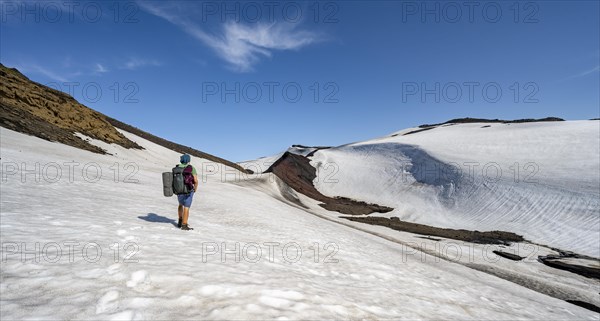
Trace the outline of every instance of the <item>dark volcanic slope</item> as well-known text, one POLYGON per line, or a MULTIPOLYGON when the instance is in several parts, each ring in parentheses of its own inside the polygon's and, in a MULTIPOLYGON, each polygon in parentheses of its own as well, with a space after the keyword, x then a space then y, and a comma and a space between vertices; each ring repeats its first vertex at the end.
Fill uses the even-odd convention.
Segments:
POLYGON ((15 69, 6 67, 0 63, 0 126, 50 141, 54 141, 78 148, 101 154, 106 154, 104 150, 74 135, 77 132, 107 143, 113 143, 127 148, 144 149, 120 133, 116 128, 130 132, 169 149, 183 153, 188 153, 192 155, 229 166, 245 172, 241 166, 221 158, 184 146, 169 141, 153 135, 109 117, 82 105, 69 95, 38 83, 32 81, 15 69))
POLYGON ((107 153, 101 148, 91 144, 76 136, 70 131, 57 126, 45 120, 22 109, 9 107, 0 101, 0 126, 6 128, 19 132, 44 139, 50 141, 54 141, 78 148, 101 154, 107 153))
POLYGON ((320 193, 314 186, 312 182, 316 177, 316 169, 310 165, 310 160, 306 157, 286 152, 283 156, 276 161, 266 172, 271 172, 296 191, 323 203, 319 205, 326 209, 346 214, 357 215, 363 215, 378 212, 386 213, 393 210, 393 208, 357 201, 351 199, 340 197, 334 198, 328 197, 320 193))
POLYGON ((473 123, 502 123, 506 124, 513 123, 542 122, 563 121, 565 120, 557 117, 548 117, 540 119, 524 119, 510 120, 492 119, 488 119, 472 118, 466 117, 468 118, 459 118, 450 120, 443 123, 433 124, 424 124, 419 126, 419 128, 425 128, 443 125, 448 124, 473 123))
POLYGON ((252 173, 251 171, 243 168, 239 165, 230 161, 221 158, 195 149, 172 142, 149 133, 132 126, 119 121, 105 115, 107 121, 115 127, 136 135, 141 137, 147 140, 177 152, 190 154, 190 155, 216 162, 236 169, 242 172, 252 173))
POLYGON ((537 260, 548 266, 578 274, 589 278, 600 279, 600 260, 591 257, 580 255, 571 252, 559 251, 559 255, 555 255, 539 256, 537 260), (573 259, 573 261, 569 262, 569 258, 573 259))
MULTIPOLYGON (((490 119, 472 118, 466 117, 468 118, 459 118, 450 120, 442 123, 432 124, 425 124, 418 126, 421 129, 414 130, 403 134, 403 136, 408 135, 414 134, 433 129, 443 125, 450 125, 470 123, 499 123, 504 124, 517 123, 540 122, 546 122, 563 121, 565 120, 560 118, 554 117, 548 117, 540 119, 522 119, 512 120, 490 119)), ((481 127, 483 128, 489 127, 489 125, 481 127)), ((399 134, 395 134, 391 137, 397 136, 399 134)))
POLYGON ((484 232, 459 229, 440 228, 426 225, 402 221, 395 217, 390 218, 380 217, 341 217, 349 220, 361 222, 373 225, 379 225, 388 227, 400 231, 418 234, 435 236, 464 241, 476 243, 493 244, 503 244, 511 242, 520 242, 524 241, 523 237, 512 232, 498 231, 488 231, 484 232))
POLYGON ((143 148, 134 142, 128 139, 107 122, 104 115, 89 108, 79 103, 69 95, 32 81, 15 69, 8 68, 0 64, 0 104, 2 112, 0 116, 0 125, 6 128, 42 138, 51 141, 56 141, 68 145, 98 153, 105 153, 103 150, 73 135, 78 132, 104 142, 117 144, 127 148, 143 148))

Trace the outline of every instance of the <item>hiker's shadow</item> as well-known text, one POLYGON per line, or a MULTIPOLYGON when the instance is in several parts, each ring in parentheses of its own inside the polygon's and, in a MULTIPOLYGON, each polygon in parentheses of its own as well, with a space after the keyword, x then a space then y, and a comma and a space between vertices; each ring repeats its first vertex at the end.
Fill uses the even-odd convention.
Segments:
POLYGON ((162 223, 170 223, 174 225, 175 226, 177 226, 177 222, 173 219, 166 217, 153 213, 149 213, 145 216, 138 216, 138 218, 149 222, 162 223))

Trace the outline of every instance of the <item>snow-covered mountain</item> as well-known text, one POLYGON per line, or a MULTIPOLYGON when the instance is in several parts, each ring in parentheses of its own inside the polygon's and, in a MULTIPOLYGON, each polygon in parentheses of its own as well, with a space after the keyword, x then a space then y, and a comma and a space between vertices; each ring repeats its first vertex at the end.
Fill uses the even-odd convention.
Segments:
MULTIPOLYGON (((537 261, 537 256, 551 254, 552 250, 540 248, 533 251, 519 244, 494 246, 423 239, 416 235, 339 219, 339 213, 324 210, 314 201, 292 190, 272 174, 248 175, 216 162, 193 157, 192 163, 201 171, 202 183, 191 210, 190 224, 196 230, 188 232, 175 229, 176 199, 162 197, 160 173, 169 170, 178 159, 178 153, 122 130, 123 135, 145 149, 128 149, 80 135, 83 139, 109 152, 102 155, 0 128, 2 156, 1 215, 0 233, 2 241, 1 319, 266 319, 381 318, 466 319, 597 319, 597 313, 564 301, 568 299, 598 306, 598 284, 596 280, 546 266, 537 261), (515 251, 526 258, 520 262, 507 261, 491 252, 496 249, 515 251)), ((363 175, 365 190, 376 187, 370 184, 392 167, 380 167, 379 173, 364 163, 355 162, 359 156, 377 161, 380 166, 396 162, 386 151, 368 145, 404 139, 397 136, 314 153, 314 163, 332 160, 339 164, 338 184, 330 190, 316 183, 324 193, 340 193, 375 200, 373 193, 357 194, 358 188, 344 190, 345 180, 363 175), (355 175, 344 174, 350 168, 355 175)), ((424 185, 421 192, 432 191, 441 202, 431 209, 444 209, 442 188, 424 185)), ((399 216, 402 210, 398 203, 390 202, 399 216)), ((377 201, 393 198, 382 192, 377 201)), ((446 128, 431 129, 431 135, 446 128)), ((415 189, 413 198, 417 200, 419 190, 415 189)), ((565 123, 575 127, 588 125, 565 123)))
POLYGON ((600 120, 557 122, 448 124, 420 132, 410 129, 395 133, 390 136, 317 151, 310 161, 319 174, 315 182, 317 189, 327 196, 342 196, 393 207, 394 211, 381 215, 398 217, 402 220, 442 227, 475 230, 506 230, 522 235, 531 241, 600 258, 600 120))

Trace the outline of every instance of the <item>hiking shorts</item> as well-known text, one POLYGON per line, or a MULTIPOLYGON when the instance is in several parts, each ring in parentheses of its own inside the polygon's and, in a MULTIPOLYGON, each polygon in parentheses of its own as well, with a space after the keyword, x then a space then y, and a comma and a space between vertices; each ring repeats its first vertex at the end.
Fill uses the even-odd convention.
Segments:
POLYGON ((178 200, 179 204, 185 207, 190 208, 191 206, 194 194, 193 190, 191 193, 187 194, 177 195, 178 200))

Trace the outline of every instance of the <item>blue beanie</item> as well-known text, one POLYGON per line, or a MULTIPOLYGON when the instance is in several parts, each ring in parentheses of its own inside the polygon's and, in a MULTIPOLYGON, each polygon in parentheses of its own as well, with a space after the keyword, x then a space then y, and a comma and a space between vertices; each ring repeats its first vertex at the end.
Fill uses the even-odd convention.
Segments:
POLYGON ((190 162, 191 160, 191 159, 190 155, 186 154, 185 154, 180 157, 180 161, 182 164, 186 164, 190 162))

